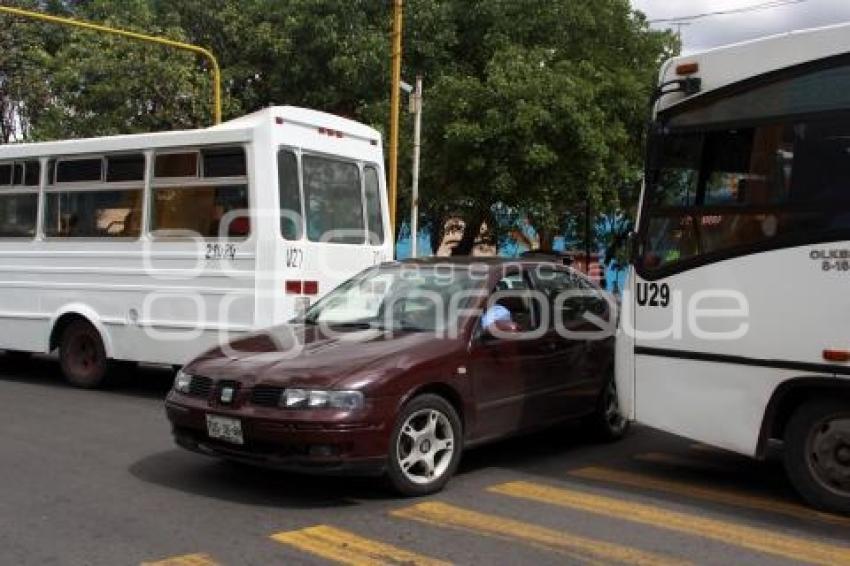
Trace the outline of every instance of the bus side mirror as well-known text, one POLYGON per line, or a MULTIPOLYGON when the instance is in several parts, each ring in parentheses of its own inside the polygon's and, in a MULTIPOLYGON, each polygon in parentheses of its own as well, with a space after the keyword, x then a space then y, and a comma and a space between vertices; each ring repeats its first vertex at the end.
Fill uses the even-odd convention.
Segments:
POLYGON ((639 237, 636 231, 630 231, 628 237, 628 247, 629 263, 635 266, 641 254, 639 237))

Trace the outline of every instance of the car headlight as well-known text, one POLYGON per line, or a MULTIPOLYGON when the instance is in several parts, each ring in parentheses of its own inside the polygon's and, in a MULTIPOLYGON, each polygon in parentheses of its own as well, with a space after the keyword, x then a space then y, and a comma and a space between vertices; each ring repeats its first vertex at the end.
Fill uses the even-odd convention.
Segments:
POLYGON ((185 372, 181 369, 176 374, 173 387, 175 391, 185 394, 189 394, 192 380, 192 375, 185 372))
POLYGON ((358 391, 338 391, 294 389, 286 389, 280 399, 280 406, 289 409, 310 409, 331 408, 345 410, 352 410, 362 408, 365 403, 364 395, 358 391))

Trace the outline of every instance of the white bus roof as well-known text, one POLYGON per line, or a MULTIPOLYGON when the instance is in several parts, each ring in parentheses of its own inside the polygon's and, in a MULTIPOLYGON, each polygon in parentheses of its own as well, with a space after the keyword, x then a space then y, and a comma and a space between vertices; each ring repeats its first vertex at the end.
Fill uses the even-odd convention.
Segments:
MULTIPOLYGON (((701 94, 756 76, 796 65, 850 52, 850 22, 825 27, 794 31, 724 46, 701 52, 678 56, 667 61, 660 70, 659 84, 682 77, 676 75, 676 67, 685 63, 698 63, 699 69, 695 76, 702 79, 701 94)), ((657 110, 663 110, 686 99, 680 94, 668 94, 659 100, 657 110)))
POLYGON ((349 136, 376 141, 380 145, 381 136, 378 131, 358 122, 319 111, 289 106, 277 106, 267 108, 215 126, 201 129, 112 136, 44 142, 0 145, 0 160, 19 159, 46 156, 62 156, 85 154, 225 143, 238 143, 251 141, 255 129, 271 125, 279 118, 285 123, 335 130, 349 136))

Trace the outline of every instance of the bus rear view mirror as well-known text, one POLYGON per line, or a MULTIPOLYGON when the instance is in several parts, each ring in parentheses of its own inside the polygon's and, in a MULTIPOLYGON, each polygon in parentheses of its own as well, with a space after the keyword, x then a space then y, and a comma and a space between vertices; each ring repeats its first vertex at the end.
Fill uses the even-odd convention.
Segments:
POLYGON ((630 231, 628 235, 627 239, 629 262, 630 264, 634 265, 637 261, 640 255, 640 250, 638 234, 634 231, 630 231))

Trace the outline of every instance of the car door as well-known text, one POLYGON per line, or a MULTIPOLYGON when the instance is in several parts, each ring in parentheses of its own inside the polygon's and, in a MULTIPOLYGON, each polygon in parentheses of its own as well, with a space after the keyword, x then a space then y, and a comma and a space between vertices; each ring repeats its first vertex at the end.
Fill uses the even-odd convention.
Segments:
POLYGON ((595 317, 607 322, 611 315, 608 303, 602 292, 579 274, 567 268, 544 266, 534 271, 533 283, 547 298, 547 305, 551 310, 550 325, 545 337, 548 354, 542 374, 544 381, 542 387, 551 392, 549 409, 562 417, 580 415, 592 411, 605 378, 613 363, 613 335, 605 335, 605 326, 593 322, 595 317))
POLYGON ((474 439, 492 438, 534 426, 541 420, 540 404, 546 404, 542 389, 543 379, 543 362, 547 356, 545 336, 539 336, 539 309, 535 305, 529 276, 520 270, 508 273, 498 281, 488 302, 505 306, 511 313, 512 320, 520 327, 521 335, 498 338, 488 334, 479 322, 474 334, 471 351, 471 372, 478 418, 474 439))

